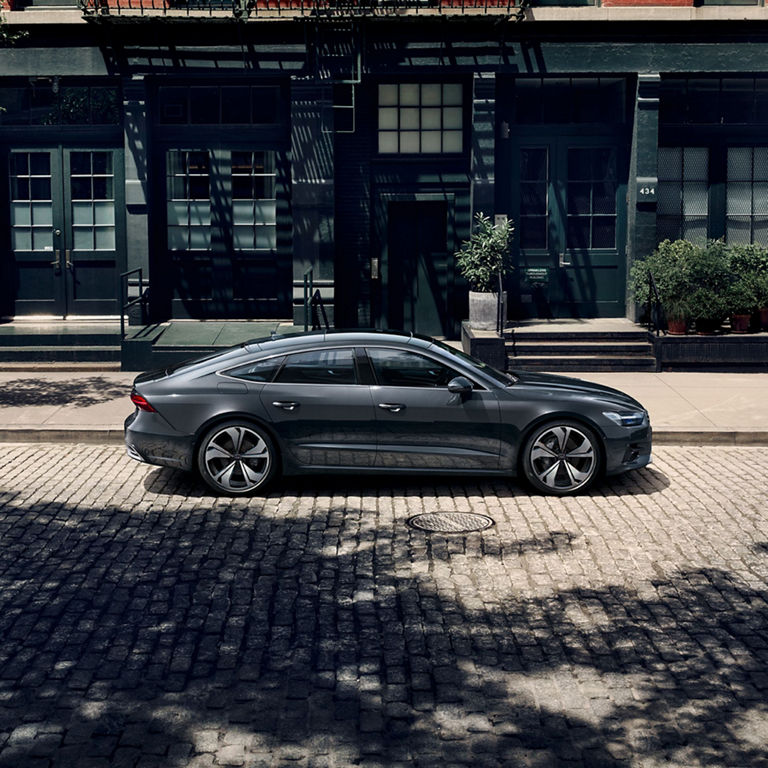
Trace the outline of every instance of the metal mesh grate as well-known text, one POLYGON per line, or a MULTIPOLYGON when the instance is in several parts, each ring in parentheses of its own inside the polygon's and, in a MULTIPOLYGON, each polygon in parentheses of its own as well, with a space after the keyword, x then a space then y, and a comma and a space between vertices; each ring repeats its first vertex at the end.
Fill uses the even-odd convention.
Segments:
POLYGON ((473 513, 442 512, 424 513, 411 517, 407 523, 413 528, 424 531, 444 533, 466 533, 485 530, 495 524, 493 519, 485 515, 473 513))

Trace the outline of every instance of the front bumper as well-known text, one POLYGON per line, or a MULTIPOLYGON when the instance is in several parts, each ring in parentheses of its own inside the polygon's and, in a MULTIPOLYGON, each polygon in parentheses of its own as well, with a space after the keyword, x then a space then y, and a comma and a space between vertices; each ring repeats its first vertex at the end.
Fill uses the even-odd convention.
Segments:
POLYGON ((137 410, 124 421, 126 452, 132 459, 155 465, 165 466, 187 470, 192 470, 194 463, 193 451, 194 447, 193 436, 163 433, 160 428, 168 426, 163 420, 158 424, 156 414, 142 412, 137 410))
POLYGON ((605 441, 606 456, 605 461, 605 475, 613 475, 644 467, 652 462, 652 429, 649 425, 640 429, 634 430, 627 435, 607 437, 605 441))

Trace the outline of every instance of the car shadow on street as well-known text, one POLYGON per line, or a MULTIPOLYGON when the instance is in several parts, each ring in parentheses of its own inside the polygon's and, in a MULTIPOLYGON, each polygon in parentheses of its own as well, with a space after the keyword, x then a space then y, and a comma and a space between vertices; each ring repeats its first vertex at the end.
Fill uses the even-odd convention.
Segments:
MULTIPOLYGON (((345 475, 312 475, 277 477, 264 494, 272 497, 287 494, 386 494, 390 495, 419 493, 435 495, 454 494, 487 494, 505 498, 556 498, 543 495, 531 489, 522 478, 472 477, 459 475, 441 476, 390 474, 369 474, 360 473, 345 475)), ((660 492, 669 487, 669 478, 658 469, 647 467, 633 472, 604 478, 581 497, 600 497, 644 496, 660 492)), ((191 498, 216 497, 196 474, 164 467, 153 468, 146 478, 143 485, 148 492, 164 495, 185 495, 191 498)))

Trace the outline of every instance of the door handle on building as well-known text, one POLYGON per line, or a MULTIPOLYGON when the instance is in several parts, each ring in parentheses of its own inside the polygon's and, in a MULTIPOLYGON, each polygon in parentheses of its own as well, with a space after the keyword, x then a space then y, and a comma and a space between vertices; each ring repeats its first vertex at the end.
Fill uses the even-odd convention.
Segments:
POLYGON ((53 267, 55 271, 59 271, 61 268, 61 251, 57 248, 54 252, 54 259, 50 263, 53 267))
POLYGON ((559 266, 561 267, 572 266, 571 254, 563 252, 559 254, 559 266))
POLYGON ((71 258, 71 250, 67 249, 66 251, 65 249, 65 267, 70 270, 72 270, 73 266, 71 258))

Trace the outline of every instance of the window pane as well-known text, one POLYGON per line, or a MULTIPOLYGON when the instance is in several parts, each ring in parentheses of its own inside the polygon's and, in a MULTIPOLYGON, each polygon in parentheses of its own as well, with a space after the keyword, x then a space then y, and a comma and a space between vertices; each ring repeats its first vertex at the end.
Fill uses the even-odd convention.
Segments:
POLYGON ((445 106, 456 105, 461 105, 463 102, 463 88, 461 84, 443 84, 443 102, 445 106))
POLYGON ((403 153, 417 153, 420 151, 419 132, 402 132, 400 135, 400 151, 403 153))
POLYGON ((416 130, 420 127, 419 120, 419 110, 412 108, 400 109, 400 129, 416 130))
POLYGON ((520 160, 521 166, 520 171, 522 180, 531 180, 542 181, 548 179, 547 170, 547 149, 523 149, 520 154, 520 160))
POLYGON ((381 153, 396 153, 398 150, 398 134, 395 132, 379 132, 379 142, 378 151, 381 153))
POLYGON ((195 124, 218 124, 220 121, 219 108, 219 88, 206 86, 202 87, 192 86, 190 89, 190 123, 195 124))
POLYGON ((726 234, 728 243, 732 245, 737 244, 749 244, 751 241, 751 223, 750 219, 745 217, 737 218, 729 218, 727 220, 727 229, 726 234))
POLYGON ((568 214, 589 214, 591 211, 591 192, 592 186, 589 182, 568 183, 568 214))
POLYGON ((378 88, 378 101, 381 106, 393 106, 398 104, 398 86, 394 84, 380 84, 378 88))
POLYGON ((276 228, 270 225, 256 226, 254 230, 255 240, 255 248, 259 250, 272 250, 276 248, 276 228))
POLYGON ((441 129, 441 110, 438 108, 430 108, 421 110, 421 125, 422 129, 441 129))
POLYGON ((276 214, 277 206, 275 200, 265 200, 261 201, 255 201, 254 205, 255 215, 255 220, 259 222, 268 223, 272 224, 276 222, 276 214))
POLYGON ((85 152, 72 152, 70 155, 70 159, 71 173, 75 175, 84 175, 88 176, 92 174, 91 159, 91 153, 85 152))
POLYGON ((729 148, 727 155, 727 176, 728 180, 751 180, 752 176, 752 152, 750 148, 729 148))
POLYGON ((399 101, 401 105, 415 106, 419 106, 419 93, 420 89, 418 84, 401 84, 399 88, 399 101))
POLYGON ((463 125, 463 110, 459 107, 451 107, 443 110, 443 127, 447 129, 460 129, 463 125))
POLYGON ((398 112, 397 108, 386 107, 379 109, 379 129, 398 129, 398 112))
POLYGON ((448 153, 457 152, 461 152, 463 148, 463 134, 459 131, 448 131, 443 133, 443 152, 448 153))
POLYGON ((438 84, 424 84, 422 87, 422 104, 425 106, 439 106, 441 103, 441 86, 438 84))
POLYGON ((275 380, 279 383, 310 384, 326 384, 349 385, 356 383, 354 363, 351 349, 339 349, 335 350, 324 350, 288 355, 285 364, 275 380))
POLYGON ((184 225, 185 227, 188 222, 188 204, 185 202, 172 201, 167 203, 167 217, 169 226, 184 225))
POLYGON ((546 183, 540 182, 531 183, 531 182, 521 184, 521 215, 545 215, 547 206, 546 183))
POLYGON ((32 223, 36 226, 52 226, 52 203, 48 202, 34 202, 31 207, 32 209, 32 223))
POLYGON ((33 232, 33 250, 38 251, 53 251, 53 232, 49 229, 35 229, 33 232))
POLYGON ((235 86, 221 88, 221 123, 238 124, 247 124, 251 122, 250 105, 250 95, 248 86, 235 86))
POLYGON ((422 134, 422 146, 421 151, 427 153, 431 152, 434 153, 439 153, 441 150, 441 131, 428 131, 423 133, 422 134))
POLYGON ((189 231, 189 248, 192 250, 207 250, 210 246, 210 228, 191 227, 189 231))
POLYGON ((74 241, 74 248, 77 250, 93 250, 93 230, 90 228, 73 227, 74 241))
POLYGON ((684 151, 684 157, 683 178, 687 181, 708 181, 708 168, 709 150, 706 148, 686 148, 684 151))
POLYGON ((111 227, 97 227, 95 230, 95 246, 96 250, 115 250, 115 230, 111 227))
POLYGON ((657 211, 659 215, 681 215, 682 186, 678 183, 666 182, 659 184, 658 193, 657 211))
POLYGON ((455 371, 429 358, 414 353, 396 350, 382 349, 369 349, 368 354, 371 360, 379 384, 385 386, 408 387, 446 387, 449 382, 458 375, 455 371))
POLYGON ((94 219, 96 224, 105 225, 113 225, 115 221, 114 208, 115 207, 113 202, 96 202, 93 204, 94 210, 94 219))
POLYGON ((752 213, 752 207, 751 184, 740 182, 730 182, 727 186, 727 215, 734 215, 744 214, 748 215, 752 213))
POLYGON ((236 225, 252 225, 254 222, 254 209, 252 201, 233 201, 233 223, 236 225))
POLYGON ((682 148, 678 147, 673 148, 661 147, 658 151, 658 176, 660 181, 669 180, 679 180, 682 175, 682 148))
POLYGON ((30 195, 32 200, 51 200, 51 182, 50 178, 32 178, 30 181, 30 195))
POLYGON ((522 249, 547 249, 547 217, 521 217, 520 226, 520 245, 522 249))
POLYGON ((584 217, 570 217, 568 218, 566 247, 570 249, 576 248, 587 249, 591 246, 590 229, 590 217, 582 216, 584 217))
POLYGON ((211 212, 210 204, 207 200, 206 202, 189 202, 189 221, 192 226, 206 226, 210 224, 211 212))
POLYGON ((592 233, 592 248, 615 248, 615 218, 606 216, 596 216, 593 218, 592 233))
POLYGON ((25 202, 21 203, 15 202, 11 206, 11 224, 18 226, 29 226, 32 222, 31 212, 29 203, 25 202))
POLYGON ((259 382, 270 382, 280 367, 284 358, 282 356, 256 362, 227 372, 227 375, 252 381, 259 382))
POLYGON ((92 203, 88 202, 72 202, 73 223, 75 226, 79 225, 92 226, 94 222, 92 203))
POLYGON ((188 244, 188 230, 186 227, 168 226, 168 246, 169 250, 187 250, 188 244))
POLYGON ((28 229, 24 229, 14 228, 12 231, 12 247, 14 251, 32 251, 32 242, 31 231, 28 229))
POLYGON ((234 248, 240 250, 252 250, 254 247, 254 231, 253 226, 239 226, 235 225, 233 229, 233 240, 234 248))

